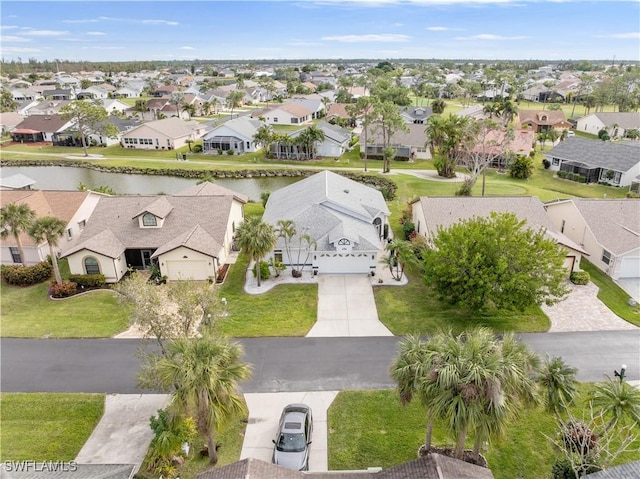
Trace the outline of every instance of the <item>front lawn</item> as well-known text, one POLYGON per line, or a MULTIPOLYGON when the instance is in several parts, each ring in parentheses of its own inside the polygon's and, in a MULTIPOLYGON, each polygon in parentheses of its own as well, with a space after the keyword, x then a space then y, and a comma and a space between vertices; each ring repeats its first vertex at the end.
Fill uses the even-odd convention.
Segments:
POLYGON ((597 297, 612 311, 621 318, 637 326, 640 326, 640 305, 632 306, 628 303, 630 296, 609 277, 583 257, 580 262, 580 268, 589 273, 591 280, 599 289, 597 297))
POLYGON ((129 309, 119 304, 116 293, 106 290, 92 292, 62 300, 50 300, 47 294, 48 282, 27 287, 14 286, 3 283, 0 293, 2 307, 0 313, 0 331, 2 337, 61 338, 102 337, 110 337, 128 328, 129 309))
MULTIPOLYGON (((369 467, 388 467, 417 458, 417 450, 424 442, 426 426, 426 412, 417 399, 406 407, 401 406, 396 390, 374 390, 370 391, 341 391, 330 407, 328 413, 328 449, 330 470, 365 469, 369 467)), ((503 440, 492 443, 485 455, 495 479, 535 479, 549 477, 556 455, 545 435, 553 437, 556 429, 554 416, 538 407, 522 410, 519 416, 508 425, 503 440)), ((441 424, 435 423, 433 434, 433 445, 453 445, 454 441, 446 435, 441 424)), ((617 458, 616 464, 628 462, 638 458, 632 453, 628 453, 617 458)), ((577 404, 583 404, 589 385, 581 385, 581 398, 577 404)), ((634 446, 640 448, 640 439, 636 439, 634 446)))
POLYGON ((99 394, 2 393, 0 397, 0 415, 2 426, 0 430, 0 460, 22 461, 26 460, 49 461, 70 461, 75 458, 102 416, 104 408, 104 396, 99 394))

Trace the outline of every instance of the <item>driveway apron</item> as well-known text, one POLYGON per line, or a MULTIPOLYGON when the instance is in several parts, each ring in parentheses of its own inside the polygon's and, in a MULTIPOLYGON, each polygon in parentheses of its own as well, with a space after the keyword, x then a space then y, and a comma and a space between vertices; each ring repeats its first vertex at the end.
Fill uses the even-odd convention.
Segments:
POLYGON ((379 321, 370 277, 366 275, 352 274, 320 274, 318 281, 318 305, 317 320, 306 337, 378 336, 392 336, 393 334, 379 321))

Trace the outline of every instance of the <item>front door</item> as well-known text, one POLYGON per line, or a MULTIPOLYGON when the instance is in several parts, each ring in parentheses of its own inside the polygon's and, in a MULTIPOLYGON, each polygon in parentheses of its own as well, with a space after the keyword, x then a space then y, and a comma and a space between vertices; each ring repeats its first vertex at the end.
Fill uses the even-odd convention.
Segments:
POLYGON ((149 268, 151 265, 151 255, 153 254, 153 250, 141 250, 142 267, 145 269, 149 268))

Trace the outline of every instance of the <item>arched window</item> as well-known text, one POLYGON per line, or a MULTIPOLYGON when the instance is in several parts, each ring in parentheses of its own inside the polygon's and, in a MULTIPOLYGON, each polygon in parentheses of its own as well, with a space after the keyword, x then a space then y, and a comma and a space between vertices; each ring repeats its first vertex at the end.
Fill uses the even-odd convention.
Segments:
POLYGON ((85 274, 100 274, 100 269, 99 264, 96 258, 94 257, 89 256, 84 259, 84 266, 85 274))
POLYGON ((380 237, 382 237, 382 220, 379 218, 375 218, 373 223, 377 230, 379 238, 380 237))
POLYGON ((143 226, 157 226, 157 220, 154 214, 148 213, 144 214, 144 215, 142 219, 143 226))
POLYGON ((342 240, 341 238, 338 242, 339 245, 350 245, 351 243, 348 239, 344 238, 342 240))

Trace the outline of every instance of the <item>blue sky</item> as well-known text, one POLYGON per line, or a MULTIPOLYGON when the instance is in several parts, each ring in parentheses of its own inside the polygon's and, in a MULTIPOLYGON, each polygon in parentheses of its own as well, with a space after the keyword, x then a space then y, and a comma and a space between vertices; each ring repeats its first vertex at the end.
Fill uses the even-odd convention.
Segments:
POLYGON ((338 58, 538 59, 640 60, 640 0, 613 1, 563 0, 405 0, 195 1, 3 1, 1 11, 1 55, 6 60, 23 58, 99 61, 209 59, 213 60, 338 58))

